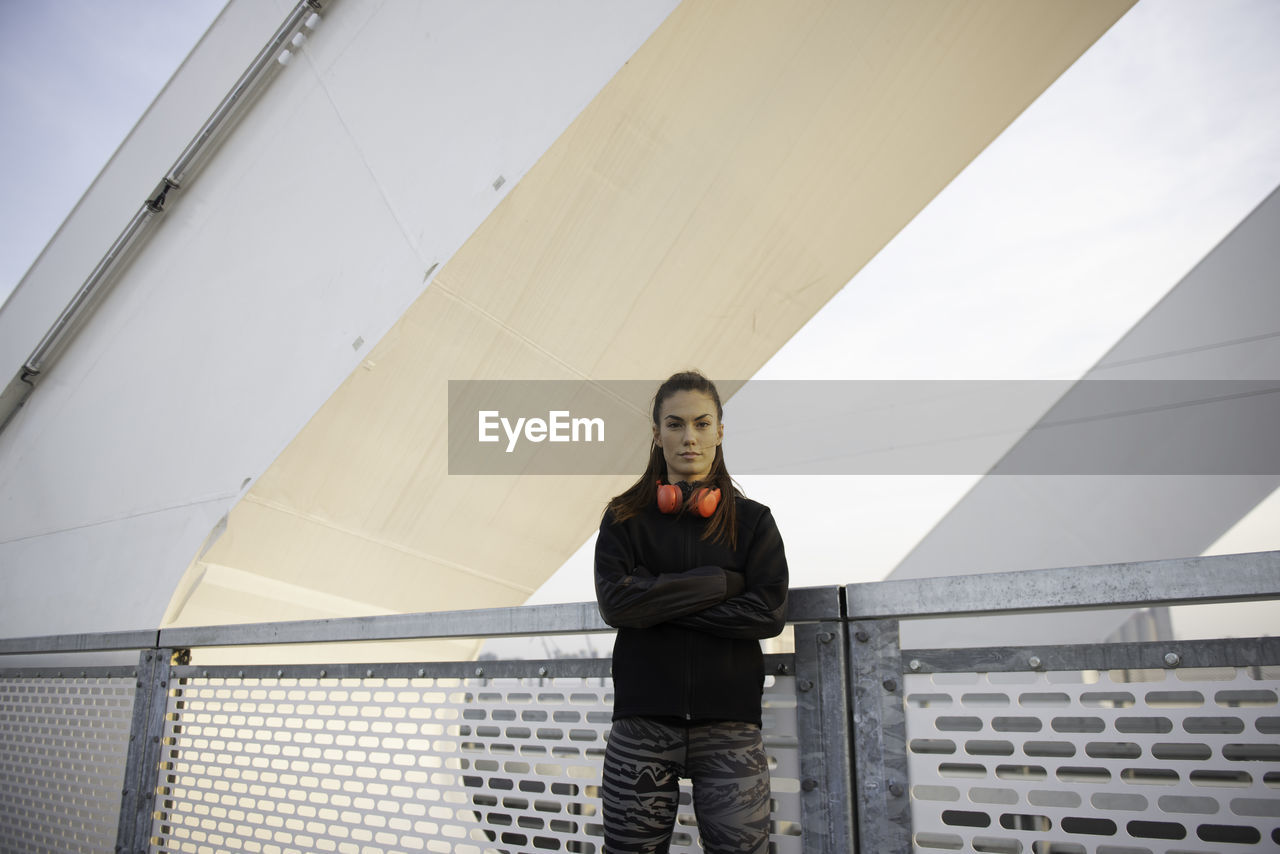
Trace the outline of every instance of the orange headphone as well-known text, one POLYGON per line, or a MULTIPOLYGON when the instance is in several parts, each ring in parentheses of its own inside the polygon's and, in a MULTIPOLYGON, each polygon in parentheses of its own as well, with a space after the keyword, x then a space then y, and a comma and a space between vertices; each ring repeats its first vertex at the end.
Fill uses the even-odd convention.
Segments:
POLYGON ((659 480, 657 488, 657 505, 663 514, 675 514, 686 504, 692 511, 705 518, 712 516, 718 505, 721 495, 719 488, 701 487, 695 488, 686 503, 681 485, 664 484, 659 480))

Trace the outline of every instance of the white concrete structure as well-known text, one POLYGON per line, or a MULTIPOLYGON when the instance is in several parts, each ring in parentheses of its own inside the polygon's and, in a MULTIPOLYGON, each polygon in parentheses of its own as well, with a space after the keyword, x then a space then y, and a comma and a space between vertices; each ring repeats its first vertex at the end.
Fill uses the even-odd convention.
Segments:
MULTIPOLYGON (((602 503, 628 479, 448 476, 445 393, 449 379, 653 379, 692 364, 717 377, 750 377, 1132 4, 1125 0, 1072 5, 1049 2, 770 4, 652 2, 619 6, 580 2, 434 4, 332 0, 270 61, 288 60, 191 181, 169 194, 155 232, 0 435, 0 566, 6 590, 0 620, 5 637, 520 604, 591 535, 602 503)), ((114 239, 287 15, 310 18, 303 5, 232 0, 0 312, 0 368, 17 373, 114 239)), ((951 524, 971 533, 1007 521, 1006 495, 987 505, 978 489, 906 560, 900 572, 932 574, 1047 565, 1009 540, 998 560, 975 552, 962 564, 932 555, 955 552, 951 524)), ((1170 556, 1207 545, 1275 487, 1268 475, 1228 486, 1230 510, 1186 520, 1159 554, 1132 528, 1124 559, 1170 556)), ((1245 325, 1268 315, 1274 279, 1248 279, 1235 313, 1245 325)), ((1274 348, 1270 329, 1216 328, 1207 344, 1245 336, 1274 348)), ((1081 511, 1085 494, 1055 513, 1081 511)))

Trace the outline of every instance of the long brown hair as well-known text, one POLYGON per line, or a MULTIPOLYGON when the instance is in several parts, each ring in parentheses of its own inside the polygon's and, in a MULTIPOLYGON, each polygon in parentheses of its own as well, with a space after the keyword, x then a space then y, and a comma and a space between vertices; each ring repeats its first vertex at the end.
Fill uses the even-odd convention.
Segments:
MULTIPOLYGON (((725 465, 722 445, 717 445, 714 459, 706 480, 702 482, 720 489, 721 496, 718 506, 705 527, 701 538, 717 541, 731 548, 736 548, 736 498, 739 493, 729 474, 725 465)), ((649 460, 645 471, 635 483, 625 491, 611 499, 608 506, 617 522, 632 517, 656 505, 657 485, 667 474, 666 463, 662 448, 651 442, 649 460)), ((719 394, 713 382, 697 370, 675 373, 659 386, 652 403, 652 424, 658 428, 662 404, 675 393, 682 391, 693 391, 707 394, 715 403, 717 420, 722 422, 723 408, 719 394)))

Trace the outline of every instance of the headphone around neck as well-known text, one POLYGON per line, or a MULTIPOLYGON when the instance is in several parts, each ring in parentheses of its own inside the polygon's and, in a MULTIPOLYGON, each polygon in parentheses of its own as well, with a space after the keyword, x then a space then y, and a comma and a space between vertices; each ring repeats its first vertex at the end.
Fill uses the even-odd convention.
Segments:
POLYGON ((665 514, 676 514, 685 506, 703 518, 708 518, 714 514, 721 496, 720 489, 712 487, 702 487, 692 488, 687 483, 665 484, 659 481, 657 488, 657 502, 659 510, 665 514))

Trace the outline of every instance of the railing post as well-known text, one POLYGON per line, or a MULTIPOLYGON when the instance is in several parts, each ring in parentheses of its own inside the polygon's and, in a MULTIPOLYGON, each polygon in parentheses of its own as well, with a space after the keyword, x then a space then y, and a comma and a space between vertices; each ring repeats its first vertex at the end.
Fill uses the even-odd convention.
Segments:
POLYGON ((857 791, 858 850, 864 854, 909 854, 912 843, 909 782, 905 739, 906 727, 898 620, 883 619, 849 622, 849 669, 853 716, 855 778, 857 791))
POLYGON ((158 774, 164 719, 167 709, 169 665, 173 649, 151 649, 140 652, 129 747, 122 794, 121 807, 115 851, 119 854, 146 854, 149 850, 158 774))
POLYGON ((845 854, 853 850, 853 833, 848 694, 845 678, 846 669, 844 623, 837 621, 795 624, 797 720, 800 754, 802 837, 806 854, 845 854))

